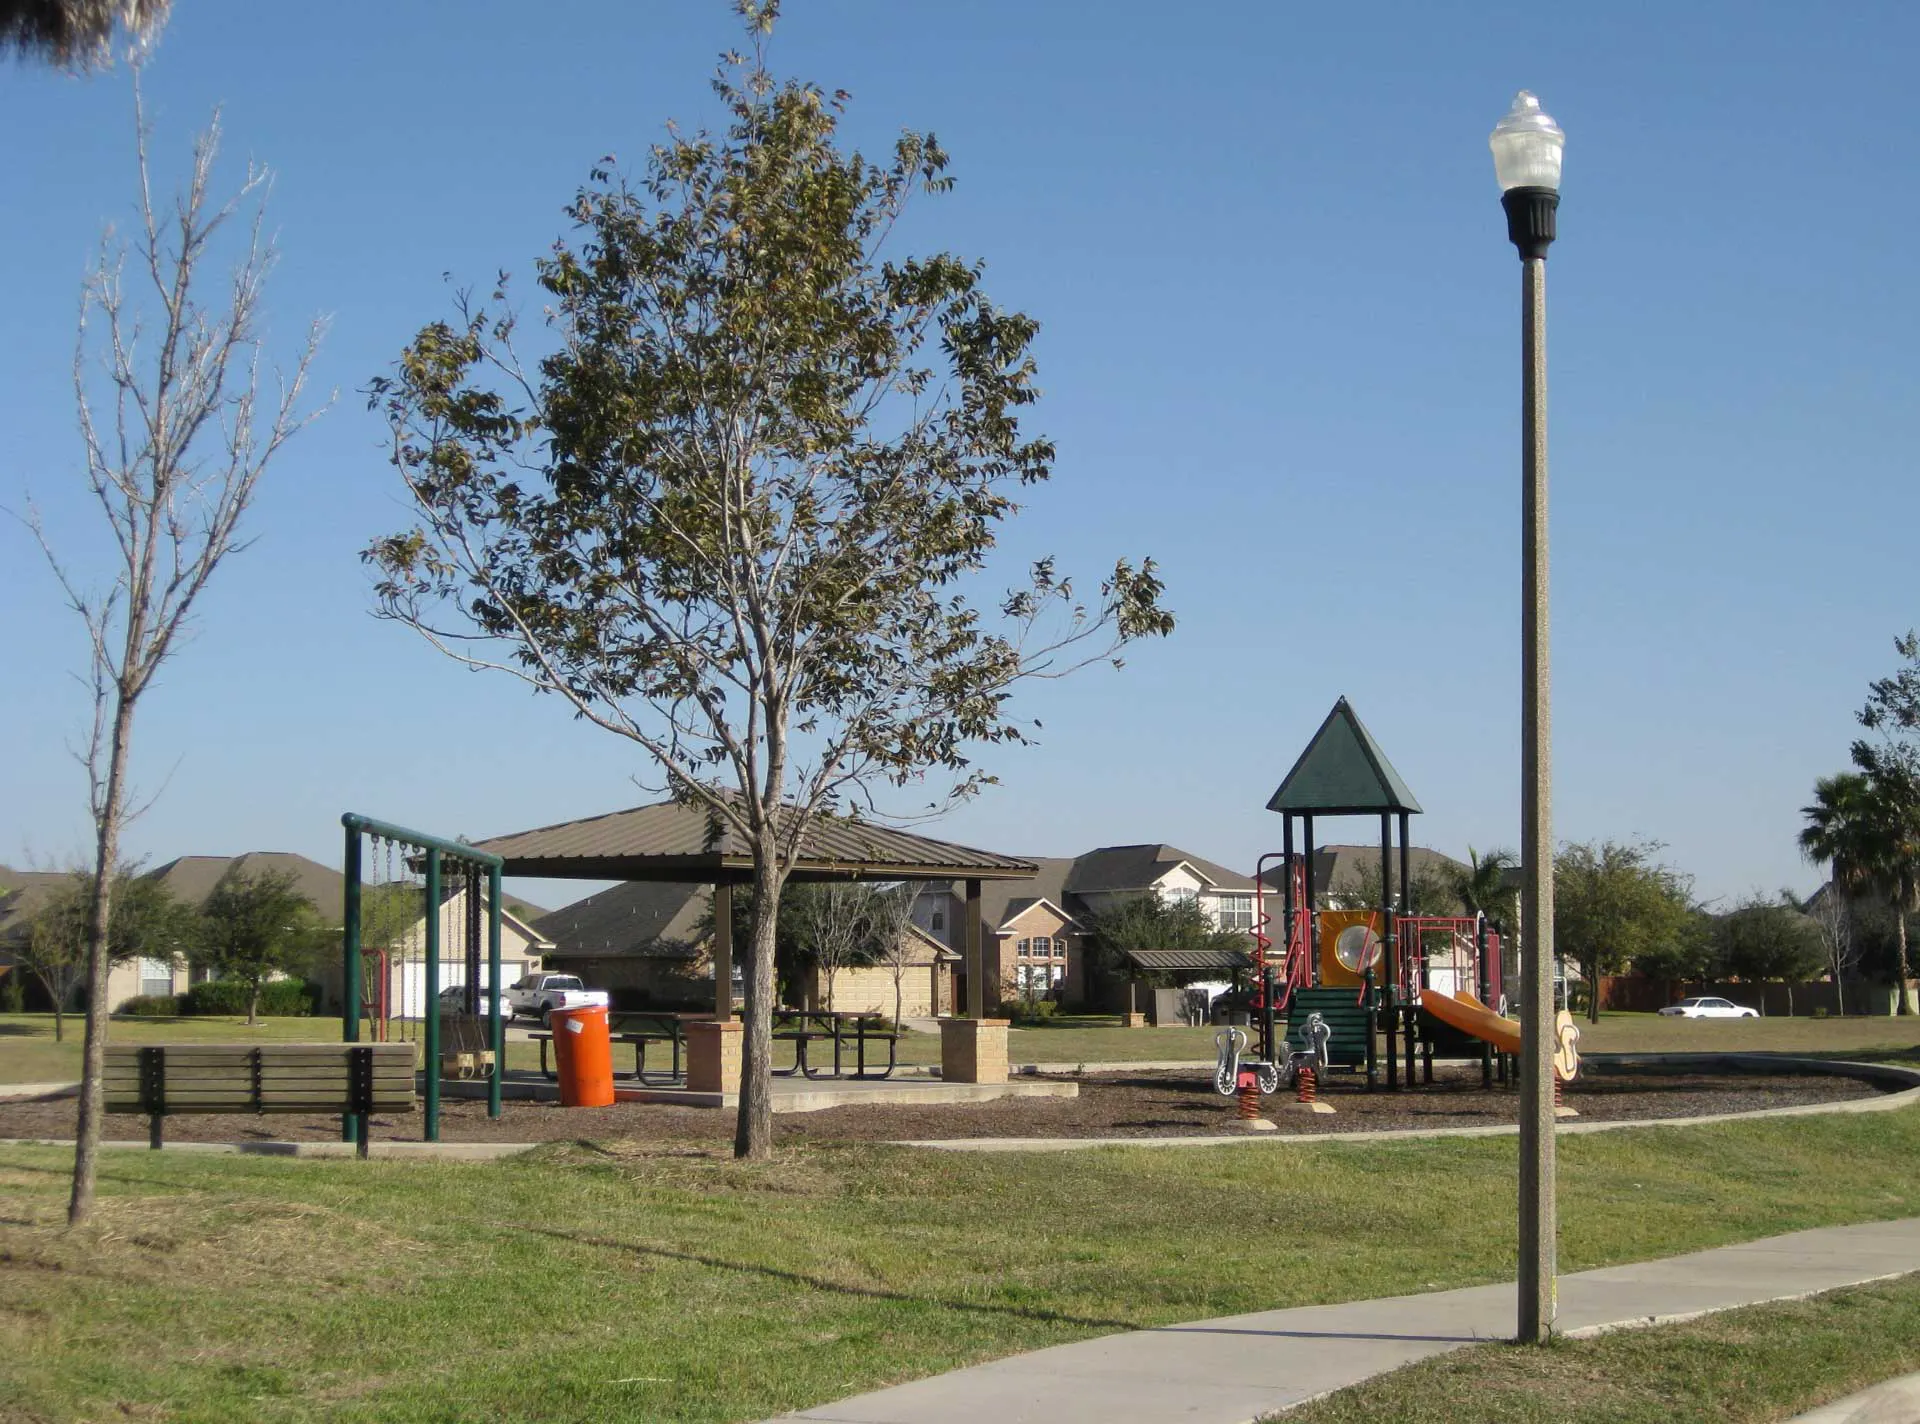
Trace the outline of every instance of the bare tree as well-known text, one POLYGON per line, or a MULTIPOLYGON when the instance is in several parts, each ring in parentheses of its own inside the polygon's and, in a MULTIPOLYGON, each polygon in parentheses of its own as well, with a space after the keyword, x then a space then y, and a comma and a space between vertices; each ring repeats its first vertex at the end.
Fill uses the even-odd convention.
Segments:
POLYGON ((255 165, 233 198, 217 206, 209 196, 219 141, 218 116, 196 140, 190 180, 168 208, 154 199, 148 153, 150 133, 135 77, 135 101, 139 189, 138 226, 129 245, 109 231, 83 291, 73 375, 86 457, 85 482, 111 530, 110 578, 102 590, 60 557, 35 508, 26 517, 89 638, 93 716, 84 750, 95 833, 95 870, 86 928, 88 989, 82 1083, 69 1224, 83 1223, 91 1209, 101 1113, 112 888, 124 825, 143 808, 129 808, 128 765, 136 705, 180 642, 196 600, 223 559, 247 546, 238 529, 267 466, 289 438, 316 415, 297 412, 322 329, 320 321, 310 327, 292 373, 262 400, 260 301, 276 252, 262 228, 268 173, 255 165), (208 278, 203 269, 222 230, 247 206, 252 221, 230 278, 208 278))
POLYGON ((826 1010, 833 1011, 835 978, 840 970, 865 961, 876 897, 871 887, 859 882, 833 882, 801 885, 791 892, 790 922, 801 947, 822 975, 826 1010))
POLYGON ((1817 893, 1808 904, 1807 912, 1819 929, 1835 988, 1837 1011, 1844 1016, 1844 979, 1859 963, 1860 949, 1853 931, 1853 911, 1851 901, 1835 881, 1826 887, 1823 893, 1817 893))
POLYGON ((130 53, 136 55, 148 45, 166 21, 171 0, 0 0, 0 56, 38 59, 55 66, 81 72, 111 67, 113 56, 112 42, 117 28, 124 31, 130 53))
POLYGON ((871 925, 880 963, 888 969, 894 987, 894 1011, 892 1018, 897 1029, 902 1015, 902 982, 908 969, 914 966, 914 912, 925 888, 922 882, 904 882, 876 893, 871 914, 871 925))

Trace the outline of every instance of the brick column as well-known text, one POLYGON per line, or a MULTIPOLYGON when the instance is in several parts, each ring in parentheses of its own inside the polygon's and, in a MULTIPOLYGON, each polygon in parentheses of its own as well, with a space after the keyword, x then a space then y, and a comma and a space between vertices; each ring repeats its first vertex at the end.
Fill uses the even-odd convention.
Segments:
POLYGON ((1008 1082, 1007 1038, 1009 1023, 1003 1019, 971 1019, 949 1018, 941 1021, 942 1077, 944 1081, 995 1084, 1008 1082))
POLYGON ((743 1035, 743 1025, 735 1021, 718 1021, 701 1017, 689 1017, 683 1021, 687 1055, 687 1086, 689 1091, 728 1093, 737 1093, 740 1085, 743 1035))

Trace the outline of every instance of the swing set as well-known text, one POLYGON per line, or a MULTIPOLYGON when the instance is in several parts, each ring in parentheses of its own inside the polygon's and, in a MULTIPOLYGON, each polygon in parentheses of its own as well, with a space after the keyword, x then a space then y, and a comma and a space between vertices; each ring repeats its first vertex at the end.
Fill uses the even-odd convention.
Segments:
MULTIPOLYGON (((345 929, 343 951, 342 1033, 345 1043, 359 1042, 364 1018, 372 1041, 412 1041, 424 1076, 424 1140, 439 1141, 442 1078, 486 1076, 489 1118, 501 1117, 505 1040, 500 996, 502 859, 468 845, 349 812, 340 818, 345 831, 345 929), (465 970, 458 1004, 442 999, 442 962, 458 963, 465 970)), ((342 1118, 342 1140, 366 1144, 367 1116, 349 1114, 342 1118)))

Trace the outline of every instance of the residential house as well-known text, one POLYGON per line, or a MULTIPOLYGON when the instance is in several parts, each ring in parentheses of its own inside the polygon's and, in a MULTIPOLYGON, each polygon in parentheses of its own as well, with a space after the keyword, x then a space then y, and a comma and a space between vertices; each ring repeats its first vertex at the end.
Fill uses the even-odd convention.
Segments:
MULTIPOLYGON (((694 1010, 711 1007, 715 1001, 710 940, 712 887, 689 883, 635 881, 619 884, 546 914, 537 923, 538 932, 550 943, 542 967, 579 976, 591 987, 607 990, 627 1006, 694 1010)), ((742 993, 740 967, 745 957, 735 954, 734 994, 742 993)))
MULTIPOLYGON (((1117 997, 1120 982, 1105 982, 1089 963, 1086 945, 1098 916, 1134 897, 1153 893, 1168 901, 1194 900, 1219 929, 1252 931, 1255 881, 1244 875, 1165 843, 1101 847, 1074 858, 1038 858, 1039 874, 1034 880, 984 883, 981 903, 990 967, 989 1003, 1017 995, 1047 995, 1063 1002, 1102 1005, 1117 997)), ((915 923, 955 952, 963 951, 964 887, 955 883, 924 894, 915 911, 915 923)), ((957 1002, 965 1004, 965 974, 956 975, 957 1002)))

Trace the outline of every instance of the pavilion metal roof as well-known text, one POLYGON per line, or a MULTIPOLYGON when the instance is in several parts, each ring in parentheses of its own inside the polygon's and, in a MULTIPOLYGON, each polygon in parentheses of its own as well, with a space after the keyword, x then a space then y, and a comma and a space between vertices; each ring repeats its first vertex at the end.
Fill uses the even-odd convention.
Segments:
POLYGON ((1296 814, 1328 815, 1394 812, 1420 813, 1422 808, 1343 695, 1338 699, 1322 725, 1269 802, 1268 810, 1296 814))
POLYGON ((1244 970, 1253 966, 1251 951, 1207 948, 1156 950, 1148 949, 1124 951, 1125 956, 1135 968, 1148 971, 1244 970))
MULTIPOLYGON (((699 807, 664 802, 497 837, 481 842, 478 848, 503 857, 506 875, 552 878, 740 883, 750 877, 753 859, 744 841, 724 820, 699 807)), ((1039 869, 1033 862, 842 817, 815 816, 807 831, 792 877, 798 880, 843 879, 896 880, 985 879, 1030 879, 1039 869)))

